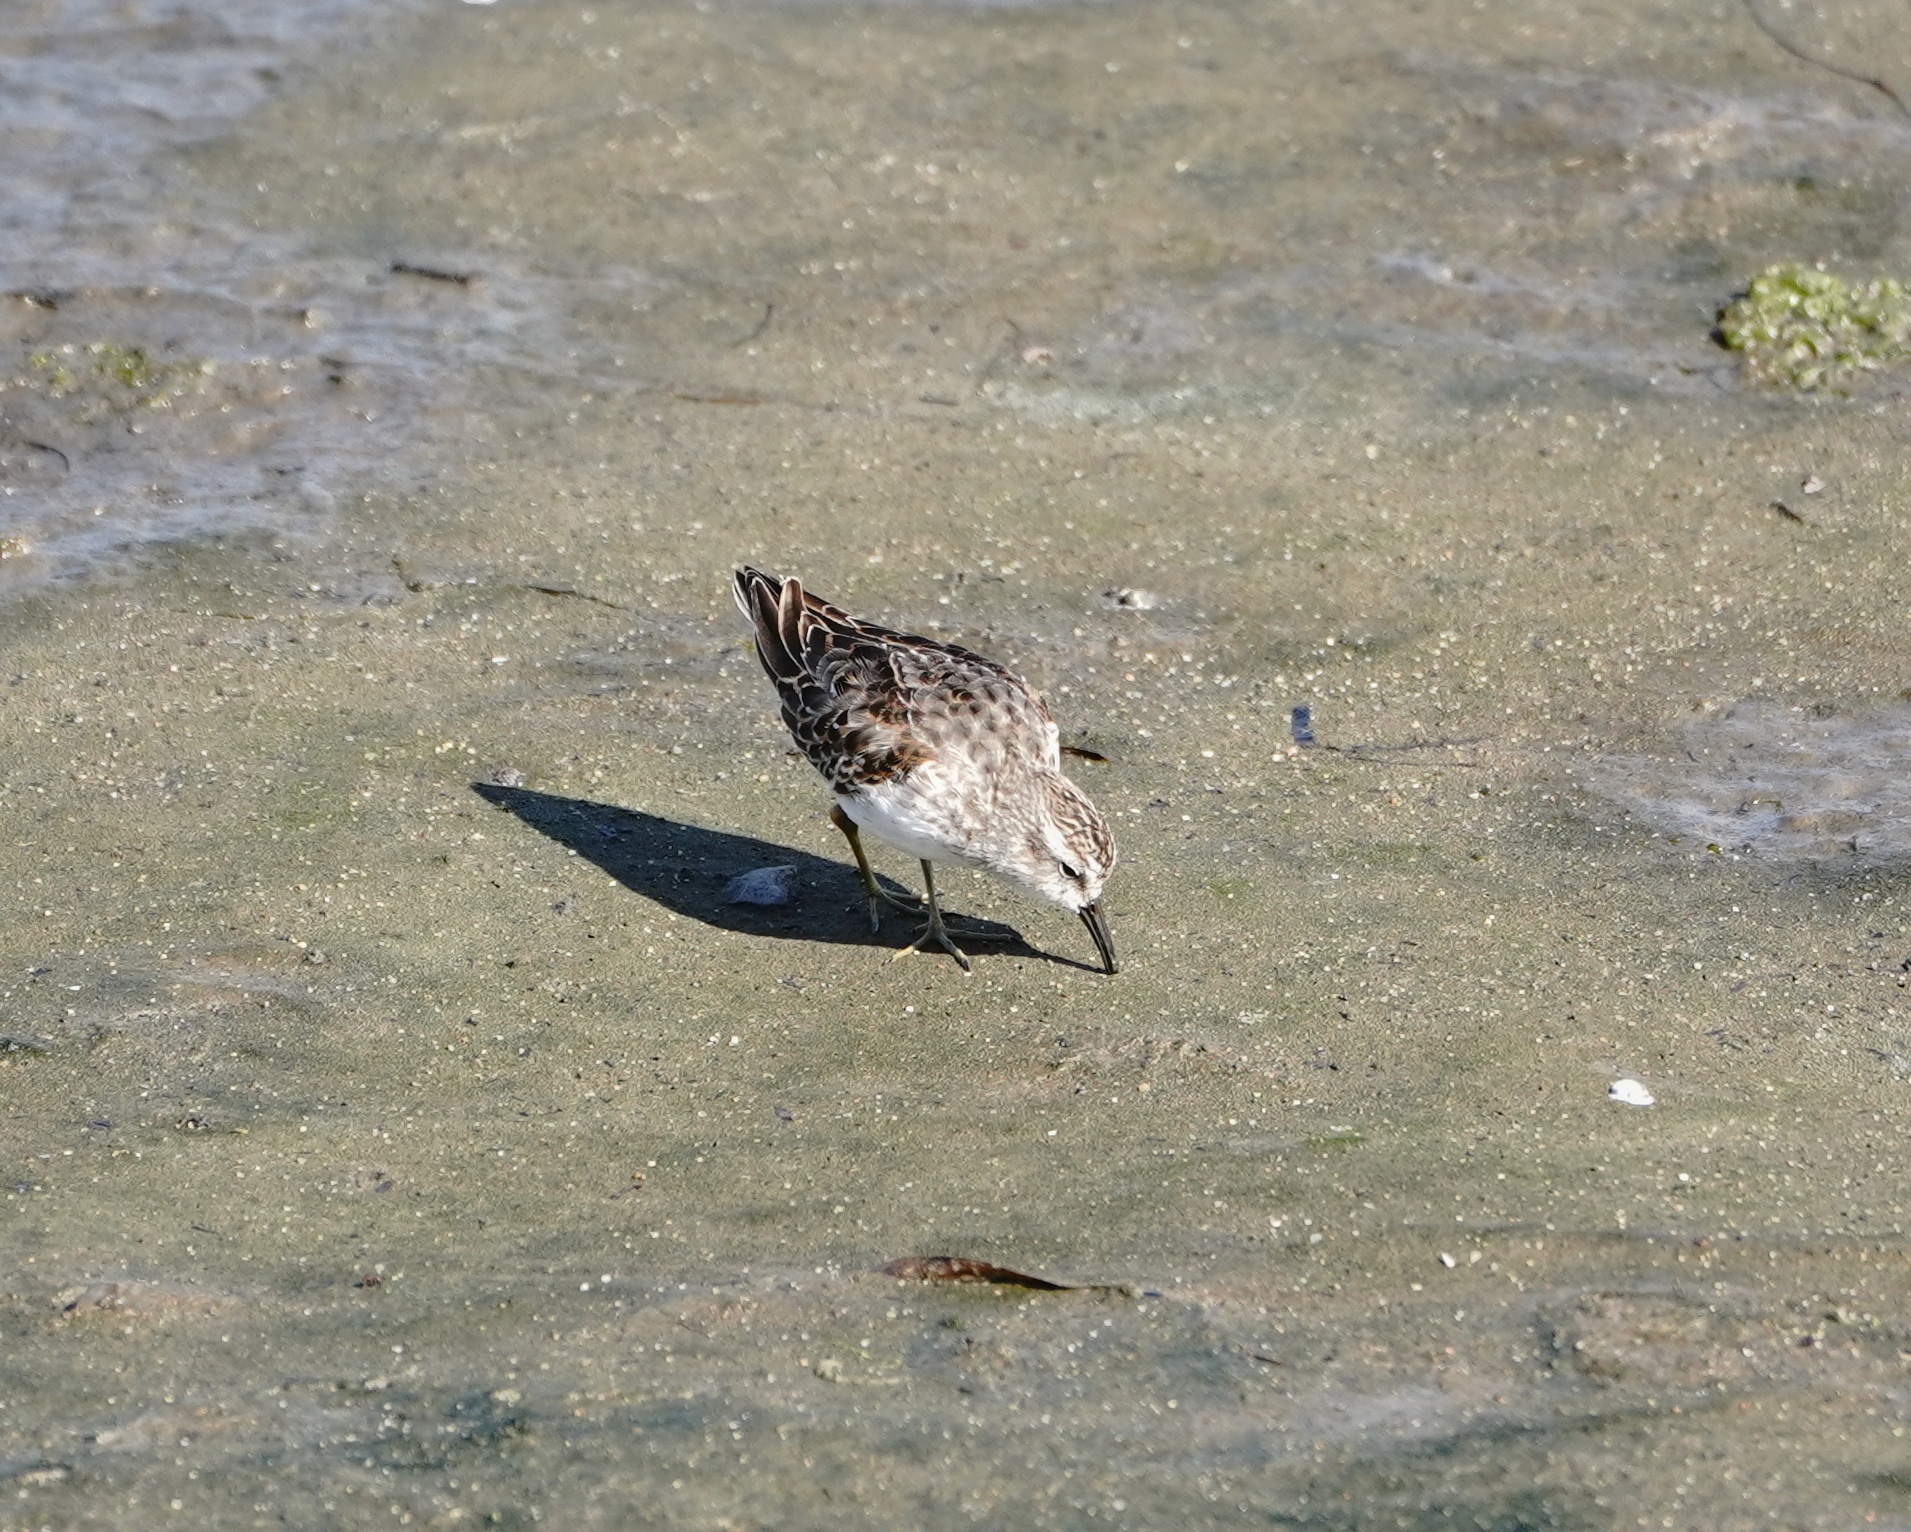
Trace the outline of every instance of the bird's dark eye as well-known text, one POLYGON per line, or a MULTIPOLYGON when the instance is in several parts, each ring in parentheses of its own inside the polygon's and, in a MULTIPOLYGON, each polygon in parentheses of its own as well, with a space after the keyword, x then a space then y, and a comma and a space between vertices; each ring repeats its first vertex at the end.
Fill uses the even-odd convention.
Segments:
POLYGON ((1073 881, 1081 881, 1082 873, 1065 862, 1058 864, 1063 875, 1073 881))

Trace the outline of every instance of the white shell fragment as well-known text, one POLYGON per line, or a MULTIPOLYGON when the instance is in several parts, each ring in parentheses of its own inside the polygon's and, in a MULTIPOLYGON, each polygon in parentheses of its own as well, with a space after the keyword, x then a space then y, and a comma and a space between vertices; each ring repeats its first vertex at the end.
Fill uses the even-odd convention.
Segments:
POLYGON ((1646 1086, 1638 1080, 1628 1077, 1613 1082, 1608 1091, 1609 1100, 1636 1107, 1651 1107, 1655 1102, 1655 1098, 1646 1086))
POLYGON ((732 879, 726 888, 725 897, 729 903, 771 907, 784 906, 792 901, 795 865, 777 865, 753 869, 732 879))

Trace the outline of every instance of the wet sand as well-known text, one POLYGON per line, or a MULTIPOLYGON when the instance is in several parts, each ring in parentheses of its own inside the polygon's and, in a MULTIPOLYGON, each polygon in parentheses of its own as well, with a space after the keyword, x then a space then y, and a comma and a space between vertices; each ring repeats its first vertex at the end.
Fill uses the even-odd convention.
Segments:
POLYGON ((483 273, 432 298, 508 307, 511 271, 616 283, 541 384, 475 374, 449 436, 366 475, 330 522, 187 542, 114 577, 24 591, 2 611, 12 916, 0 930, 0 1088, 7 1102, 0 1525, 1175 1526, 1843 1526, 1907 1509, 1906 1083, 1904 402, 1889 379, 1849 401, 1751 391, 1709 342, 1697 297, 1822 240, 1903 270, 1887 176, 1911 141, 1859 88, 1810 74, 1709 14, 1538 20, 1517 47, 1468 7, 1389 10, 1376 30, 1230 10, 746 13, 529 7, 453 16, 392 62, 349 61, 171 172, 316 251, 483 273), (1124 852, 1108 901, 1123 973, 1106 979, 1073 918, 952 872, 947 902, 1020 933, 964 976, 946 959, 888 960, 907 922, 872 935, 819 779, 788 748, 725 585, 739 560, 790 573, 860 613, 997 654, 1043 687, 1124 852), (876 1268, 934 1253, 989 1259, 1081 1290, 899 1283, 876 1268), (1832 214, 1798 187, 1804 140, 1845 158, 1832 214), (793 865, 788 907, 727 903, 732 876, 793 865), (1631 1076, 1655 1105, 1608 1099, 1631 1076))

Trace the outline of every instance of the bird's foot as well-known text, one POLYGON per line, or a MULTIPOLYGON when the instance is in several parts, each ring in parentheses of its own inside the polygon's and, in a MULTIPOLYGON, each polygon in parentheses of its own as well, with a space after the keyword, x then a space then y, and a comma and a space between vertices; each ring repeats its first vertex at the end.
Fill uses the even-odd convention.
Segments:
POLYGON ((922 951, 926 944, 932 943, 954 957, 965 973, 973 972, 969 957, 953 941, 940 920, 931 920, 911 944, 897 951, 891 958, 892 963, 912 954, 922 951))

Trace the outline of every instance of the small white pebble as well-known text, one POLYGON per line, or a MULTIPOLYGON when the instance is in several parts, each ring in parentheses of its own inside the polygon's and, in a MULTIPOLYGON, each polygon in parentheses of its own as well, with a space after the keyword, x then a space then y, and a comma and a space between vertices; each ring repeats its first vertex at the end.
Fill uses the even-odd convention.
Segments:
POLYGON ((1608 1093, 1609 1099, 1623 1104, 1640 1107, 1648 1107, 1654 1104, 1655 1098, 1643 1083, 1636 1079, 1628 1077, 1615 1081, 1610 1087, 1608 1093))
POLYGON ((1439 1256, 1440 1263, 1446 1268, 1451 1269, 1457 1266, 1457 1259, 1449 1253, 1441 1252, 1439 1256))

